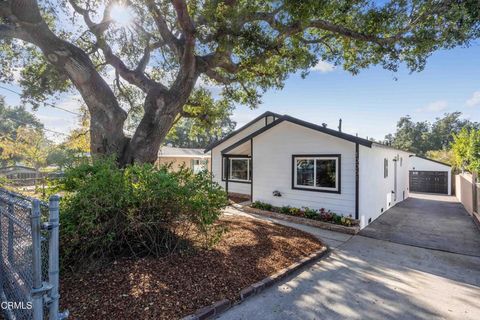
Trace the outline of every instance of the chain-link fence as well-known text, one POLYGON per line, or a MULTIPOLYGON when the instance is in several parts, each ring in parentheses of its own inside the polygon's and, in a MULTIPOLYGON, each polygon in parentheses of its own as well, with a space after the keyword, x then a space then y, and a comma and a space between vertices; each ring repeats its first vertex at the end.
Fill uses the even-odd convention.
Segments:
POLYGON ((0 291, 1 309, 7 318, 19 320, 24 319, 33 320, 48 319, 53 320, 65 318, 65 314, 58 314, 59 299, 58 289, 59 285, 58 240, 58 229, 59 199, 56 195, 51 197, 49 203, 44 202, 17 194, 0 188, 0 291))

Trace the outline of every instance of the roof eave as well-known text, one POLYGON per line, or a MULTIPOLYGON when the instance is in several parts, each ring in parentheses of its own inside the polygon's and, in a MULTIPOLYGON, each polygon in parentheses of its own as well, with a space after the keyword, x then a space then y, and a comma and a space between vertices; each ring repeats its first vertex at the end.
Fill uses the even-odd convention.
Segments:
POLYGON ((232 132, 223 138, 217 141, 210 144, 204 149, 204 153, 206 153, 222 143, 226 141, 245 129, 247 128, 261 119, 266 117, 269 116, 273 116, 279 118, 283 116, 270 111, 266 111, 246 124, 240 128, 232 132))

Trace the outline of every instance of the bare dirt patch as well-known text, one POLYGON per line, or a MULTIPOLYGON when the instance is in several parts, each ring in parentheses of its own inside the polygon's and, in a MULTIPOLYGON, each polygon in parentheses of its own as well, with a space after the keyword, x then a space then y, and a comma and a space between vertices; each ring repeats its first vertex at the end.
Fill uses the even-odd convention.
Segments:
POLYGON ((322 248, 322 244, 312 236, 295 229, 245 217, 223 217, 220 222, 229 230, 212 250, 199 250, 184 254, 176 254, 162 259, 146 258, 134 260, 130 259, 118 260, 95 271, 86 271, 75 274, 62 274, 61 293, 62 308, 69 308, 72 319, 175 319, 192 313, 197 309, 223 299, 238 300, 240 290, 290 265, 313 252, 322 248))

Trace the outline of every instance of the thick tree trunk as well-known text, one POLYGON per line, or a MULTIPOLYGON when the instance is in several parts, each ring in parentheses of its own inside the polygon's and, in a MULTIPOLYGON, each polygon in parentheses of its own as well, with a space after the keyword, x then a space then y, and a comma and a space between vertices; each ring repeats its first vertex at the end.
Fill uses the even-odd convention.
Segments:
POLYGON ((11 9, 21 26, 29 35, 28 41, 39 47, 49 62, 69 78, 80 93, 89 110, 91 118, 91 151, 93 155, 120 155, 124 151, 128 141, 123 132, 123 127, 127 114, 119 105, 117 100, 111 89, 105 81, 99 74, 87 54, 78 47, 59 38, 51 31, 41 16, 35 0, 18 0, 12 2, 11 9))
POLYGON ((162 92, 161 89, 151 91, 147 96, 144 105, 145 113, 135 133, 120 159, 120 165, 123 166, 136 162, 141 163, 153 163, 157 160, 159 148, 188 99, 196 81, 196 76, 193 77, 181 90, 172 92, 162 92))
POLYGON ((144 163, 152 163, 156 161, 159 148, 162 142, 189 98, 198 77, 196 59, 194 52, 195 39, 190 29, 181 51, 181 65, 177 78, 171 88, 167 89, 161 85, 153 82, 145 89, 147 95, 144 105, 145 113, 132 139, 125 137, 123 127, 127 114, 120 106, 112 90, 98 72, 86 52, 76 46, 57 37, 49 28, 43 19, 38 8, 36 0, 11 0, 11 12, 24 32, 20 38, 37 46, 43 53, 49 62, 63 74, 67 75, 81 95, 89 110, 91 118, 91 126, 90 130, 92 155, 115 155, 121 167, 135 162, 144 163))

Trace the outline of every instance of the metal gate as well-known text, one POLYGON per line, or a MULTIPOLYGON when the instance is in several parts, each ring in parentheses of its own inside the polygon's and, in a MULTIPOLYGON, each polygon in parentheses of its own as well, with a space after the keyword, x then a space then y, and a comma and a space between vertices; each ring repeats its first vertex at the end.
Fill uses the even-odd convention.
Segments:
POLYGON ((414 192, 437 193, 444 194, 448 194, 448 171, 410 171, 409 176, 409 181, 410 191, 414 192))
POLYGON ((52 196, 47 203, 15 193, 0 188, 0 295, 1 309, 8 319, 23 320, 31 319, 38 320, 45 319, 56 320, 66 318, 69 313, 59 314, 59 196, 52 196))

